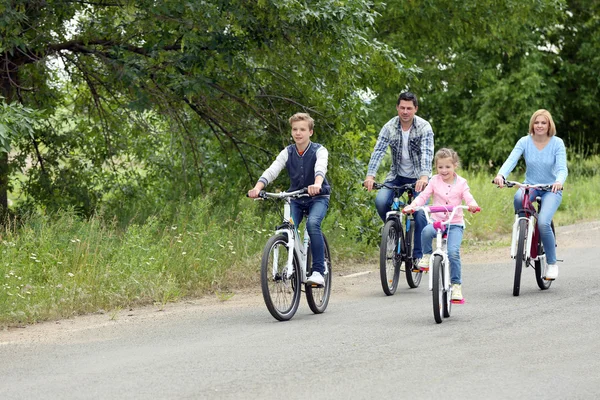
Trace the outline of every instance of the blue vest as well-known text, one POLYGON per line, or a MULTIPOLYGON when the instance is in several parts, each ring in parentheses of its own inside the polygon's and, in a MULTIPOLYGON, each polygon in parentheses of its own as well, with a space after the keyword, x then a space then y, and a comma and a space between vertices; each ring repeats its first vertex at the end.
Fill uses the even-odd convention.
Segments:
MULTIPOLYGON (((309 186, 315 183, 315 165, 317 158, 316 153, 322 146, 319 144, 311 142, 307 149, 305 151, 302 156, 298 155, 295 144, 287 146, 288 156, 286 166, 290 179, 290 187, 287 191, 295 191, 309 186)), ((331 188, 326 178, 325 177, 322 186, 321 195, 329 195, 331 192, 331 188)))

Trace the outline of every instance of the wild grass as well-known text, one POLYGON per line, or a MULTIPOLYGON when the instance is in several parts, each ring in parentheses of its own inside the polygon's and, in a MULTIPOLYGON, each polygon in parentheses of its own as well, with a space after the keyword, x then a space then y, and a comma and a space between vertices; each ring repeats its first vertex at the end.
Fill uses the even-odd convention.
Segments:
MULTIPOLYGON (((143 304, 154 304, 160 309, 167 303, 185 298, 213 294, 224 302, 242 287, 258 287, 260 262, 263 245, 281 219, 278 206, 267 202, 254 202, 240 195, 240 201, 235 207, 220 205, 207 196, 180 207, 174 220, 158 215, 141 225, 132 224, 123 229, 115 222, 98 217, 84 220, 68 209, 52 215, 38 214, 6 221, 0 233, 0 246, 2 257, 0 265, 0 327, 69 317, 85 313, 107 313, 114 319, 116 310, 143 304)), ((377 264, 379 231, 381 223, 375 213, 373 202, 375 194, 365 192, 357 185, 354 203, 331 208, 322 228, 329 240, 336 271, 343 270, 345 264, 357 258, 377 264)), ((513 217, 512 202, 515 189, 499 189, 491 183, 492 176, 479 172, 459 171, 468 180, 473 194, 484 211, 467 217, 464 246, 507 246, 513 217)), ((565 188, 563 202, 555 217, 557 225, 572 224, 581 221, 600 219, 600 177, 597 173, 569 177, 565 188)))

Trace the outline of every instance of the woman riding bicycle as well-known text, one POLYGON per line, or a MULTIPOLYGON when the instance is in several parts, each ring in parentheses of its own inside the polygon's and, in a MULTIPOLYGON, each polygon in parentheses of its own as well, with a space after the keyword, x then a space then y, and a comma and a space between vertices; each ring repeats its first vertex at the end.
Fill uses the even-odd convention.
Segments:
MULTIPOLYGON (((509 156, 500 169, 493 182, 502 188, 507 177, 515 167, 522 155, 526 162, 525 183, 530 184, 544 184, 552 186, 552 192, 531 190, 531 201, 538 195, 542 198, 541 208, 537 219, 538 227, 543 245, 546 252, 547 266, 546 279, 555 279, 558 275, 558 269, 556 262, 555 238, 551 227, 551 223, 554 215, 561 203, 563 186, 568 174, 565 143, 556 136, 556 128, 551 115, 547 110, 540 109, 533 114, 530 120, 528 136, 522 137, 517 143, 509 156)), ((522 203, 523 191, 519 190, 515 193, 514 202, 515 213, 518 213, 522 203)))

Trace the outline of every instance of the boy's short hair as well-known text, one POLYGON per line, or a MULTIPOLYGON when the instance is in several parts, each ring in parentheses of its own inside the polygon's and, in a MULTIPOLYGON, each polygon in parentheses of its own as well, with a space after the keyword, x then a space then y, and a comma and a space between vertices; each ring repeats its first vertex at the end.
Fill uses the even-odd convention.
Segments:
POLYGON ((302 121, 308 121, 310 130, 313 130, 314 126, 314 121, 312 117, 307 113, 296 113, 289 118, 289 122, 291 126, 293 122, 302 121))

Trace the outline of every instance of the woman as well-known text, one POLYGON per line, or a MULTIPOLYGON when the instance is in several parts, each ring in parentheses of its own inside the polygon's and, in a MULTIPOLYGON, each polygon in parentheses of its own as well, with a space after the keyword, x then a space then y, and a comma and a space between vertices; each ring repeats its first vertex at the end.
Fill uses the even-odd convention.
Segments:
MULTIPOLYGON (((529 135, 521 138, 517 143, 508 158, 503 164, 494 180, 495 184, 502 188, 506 178, 515 167, 521 156, 523 156, 526 164, 525 183, 551 185, 552 191, 531 191, 532 202, 537 195, 542 197, 542 205, 537 221, 541 239, 545 249, 548 266, 546 273, 546 279, 555 279, 558 275, 558 269, 556 262, 555 238, 551 228, 551 221, 561 202, 563 185, 568 175, 566 155, 566 151, 563 140, 555 136, 556 128, 551 115, 547 110, 539 109, 531 116, 529 127, 529 135)), ((523 191, 519 190, 515 195, 514 202, 515 213, 521 208, 523 191)))

